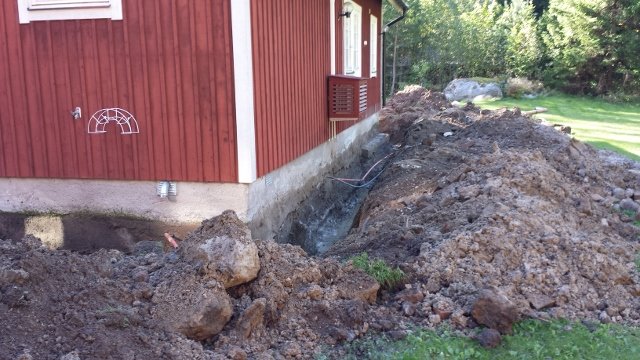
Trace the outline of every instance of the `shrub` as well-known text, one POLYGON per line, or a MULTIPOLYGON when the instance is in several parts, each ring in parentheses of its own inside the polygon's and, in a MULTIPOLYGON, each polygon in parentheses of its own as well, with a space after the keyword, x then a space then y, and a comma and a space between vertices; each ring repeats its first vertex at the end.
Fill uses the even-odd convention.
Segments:
POLYGON ((505 85, 505 93, 508 97, 519 98, 523 97, 525 95, 538 95, 543 91, 544 87, 542 83, 537 81, 533 81, 526 78, 517 77, 508 79, 505 85))
POLYGON ((369 259, 368 254, 365 252, 357 256, 356 256, 351 259, 353 266, 362 270, 372 277, 384 288, 388 290, 392 290, 397 288, 405 277, 405 275, 403 271, 397 267, 394 269, 388 266, 383 260, 377 259, 369 259))

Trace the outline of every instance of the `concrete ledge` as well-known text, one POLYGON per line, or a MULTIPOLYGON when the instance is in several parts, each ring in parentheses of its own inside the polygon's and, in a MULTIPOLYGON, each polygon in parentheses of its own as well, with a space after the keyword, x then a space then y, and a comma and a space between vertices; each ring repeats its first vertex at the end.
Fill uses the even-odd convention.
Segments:
POLYGON ((177 182, 178 196, 170 200, 159 198, 156 194, 156 182, 146 181, 65 180, 57 179, 26 179, 0 178, 0 211, 4 212, 21 213, 25 212, 66 214, 83 212, 132 216, 173 223, 194 223, 218 215, 228 208, 236 211, 241 218, 247 220, 248 185, 240 184, 200 183, 177 182))
POLYGON ((378 120, 378 113, 339 133, 336 138, 324 143, 283 167, 272 172, 260 178, 250 185, 248 213, 249 225, 254 238, 272 238, 288 214, 293 211, 309 194, 312 189, 322 183, 326 175, 344 167, 356 159, 361 153, 360 147, 368 141, 378 120))

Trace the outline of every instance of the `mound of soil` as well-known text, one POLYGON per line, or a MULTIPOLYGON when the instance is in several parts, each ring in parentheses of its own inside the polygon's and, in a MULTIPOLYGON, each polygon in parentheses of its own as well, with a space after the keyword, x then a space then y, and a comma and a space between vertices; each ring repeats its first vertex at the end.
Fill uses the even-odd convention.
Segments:
POLYGON ((249 230, 232 211, 207 221, 185 238, 177 251, 163 253, 156 248, 127 255, 117 250, 101 250, 88 256, 65 250, 53 251, 43 246, 39 239, 28 237, 16 242, 8 240, 0 241, 0 315, 2 330, 0 340, 0 359, 182 359, 309 358, 322 347, 355 338, 367 332, 370 326, 377 326, 375 308, 379 283, 361 271, 332 259, 313 259, 297 246, 276 244, 272 241, 254 241, 248 238, 249 230), (231 256, 224 259, 218 255, 233 254, 239 249, 248 254, 247 246, 254 247, 259 258, 259 273, 252 272, 253 260, 231 256), (229 273, 250 275, 242 279, 229 273), (211 248, 210 244, 223 244, 219 249, 211 248))
POLYGON ((250 238, 248 229, 231 211, 206 221, 173 250, 165 252, 155 244, 139 243, 130 256, 114 249, 84 255, 66 250, 53 251, 43 247, 38 239, 28 236, 18 241, 0 240, 0 359, 310 359, 320 351, 333 358, 342 358, 342 344, 372 331, 387 332, 393 339, 403 338, 414 325, 434 326, 446 321, 463 332, 481 323, 503 333, 509 331, 512 321, 519 317, 547 318, 558 317, 640 324, 640 276, 633 261, 640 250, 639 229, 632 223, 640 219, 640 165, 596 150, 515 111, 482 111, 474 106, 452 107, 441 95, 415 86, 395 96, 383 113, 382 129, 389 131, 397 146, 385 171, 368 196, 348 237, 334 244, 325 258, 309 257, 300 247, 250 238), (375 280, 342 259, 364 252, 403 269, 407 276, 399 291, 382 290, 375 280))
POLYGON ((365 251, 402 268, 425 297, 418 306, 415 321, 432 326, 443 320, 437 304, 446 304, 447 312, 469 317, 479 291, 487 287, 497 288, 513 302, 521 315, 537 318, 560 317, 640 324, 640 276, 634 262, 638 253, 640 229, 632 223, 639 218, 640 182, 636 164, 629 161, 611 161, 611 155, 601 153, 563 133, 521 114, 519 110, 483 111, 469 104, 463 108, 449 107, 434 113, 434 106, 426 106, 420 114, 421 103, 435 96, 422 88, 414 87, 395 96, 382 121, 382 128, 394 128, 402 133, 393 162, 368 196, 360 215, 357 228, 353 229, 347 238, 329 250, 328 255, 347 257, 365 251))

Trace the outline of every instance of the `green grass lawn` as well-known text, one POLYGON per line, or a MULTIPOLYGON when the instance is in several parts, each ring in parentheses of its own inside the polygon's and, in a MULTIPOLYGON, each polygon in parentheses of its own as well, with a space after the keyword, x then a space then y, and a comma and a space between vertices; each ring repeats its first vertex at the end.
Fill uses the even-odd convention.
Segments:
POLYGON ((492 109, 518 107, 524 111, 531 110, 538 106, 546 108, 550 111, 535 116, 546 120, 551 123, 571 126, 574 137, 600 148, 613 150, 640 162, 640 104, 615 104, 594 98, 563 95, 551 95, 534 99, 514 99, 510 98, 494 101, 488 101, 477 103, 483 108, 492 109))
POLYGON ((561 320, 546 322, 527 320, 515 325, 513 336, 505 336, 501 345, 494 349, 484 349, 475 341, 468 338, 452 335, 449 330, 429 331, 418 331, 401 341, 395 342, 376 337, 356 341, 350 345, 350 359, 400 359, 404 360, 433 359, 497 359, 551 359, 555 360, 568 359, 640 359, 640 329, 615 325, 592 324, 587 327, 581 323, 572 323, 561 320))

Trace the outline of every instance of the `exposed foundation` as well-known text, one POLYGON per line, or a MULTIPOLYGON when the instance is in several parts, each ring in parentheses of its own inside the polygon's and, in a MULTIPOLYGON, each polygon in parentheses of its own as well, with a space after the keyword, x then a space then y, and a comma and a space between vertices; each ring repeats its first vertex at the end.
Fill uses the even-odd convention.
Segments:
POLYGON ((321 145, 285 166, 259 179, 249 186, 249 209, 248 213, 249 225, 254 238, 272 238, 280 232, 280 227, 288 215, 292 212, 309 196, 313 189, 322 186, 326 176, 346 167, 360 156, 362 147, 369 139, 378 120, 378 115, 376 114, 342 132, 335 138, 321 145))
POLYGON ((165 224, 196 224, 205 219, 216 216, 228 209, 234 210, 242 220, 247 221, 255 238, 273 238, 287 216, 317 187, 323 183, 325 176, 345 167, 360 156, 362 146, 369 138, 379 117, 375 115, 360 122, 280 169, 274 171, 250 184, 191 183, 177 182, 177 197, 159 198, 156 194, 156 182, 146 181, 65 180, 57 179, 0 179, 0 221, 7 223, 10 214, 40 214, 35 217, 19 216, 20 229, 11 231, 12 237, 27 233, 46 238, 50 237, 54 247, 59 247, 69 242, 59 238, 68 236, 68 230, 60 230, 61 215, 96 216, 101 219, 116 218, 137 218, 165 224), (57 214, 51 218, 40 215, 57 214))

